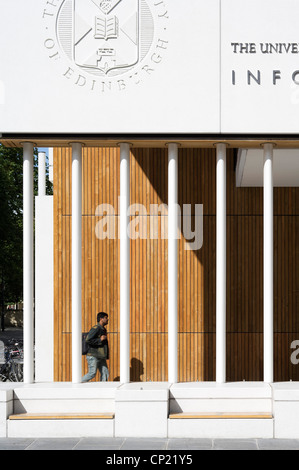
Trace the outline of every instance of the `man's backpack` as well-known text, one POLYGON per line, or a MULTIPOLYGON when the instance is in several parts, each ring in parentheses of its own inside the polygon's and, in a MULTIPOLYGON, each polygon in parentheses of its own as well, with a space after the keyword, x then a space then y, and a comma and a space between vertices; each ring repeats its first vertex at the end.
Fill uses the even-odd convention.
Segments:
POLYGON ((87 342, 86 343, 86 338, 88 334, 89 333, 82 333, 82 355, 86 355, 89 349, 89 346, 87 342))

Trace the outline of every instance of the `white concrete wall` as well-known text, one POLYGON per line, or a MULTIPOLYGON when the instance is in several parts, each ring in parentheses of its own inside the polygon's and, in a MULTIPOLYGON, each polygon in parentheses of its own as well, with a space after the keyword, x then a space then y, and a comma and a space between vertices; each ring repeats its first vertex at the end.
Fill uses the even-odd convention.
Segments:
POLYGON ((53 307, 54 303, 53 294, 53 196, 37 196, 35 199, 35 382, 53 382, 53 344, 54 340, 53 333, 53 307))
POLYGON ((275 438, 298 439, 299 433, 299 382, 272 383, 251 382, 217 384, 212 382, 170 384, 164 383, 140 383, 121 384, 117 382, 95 382, 86 384, 56 383, 49 384, 0 383, 0 437, 41 437, 74 436, 147 437, 192 438, 196 437, 219 438, 275 438), (26 413, 32 413, 101 413, 106 412, 115 413, 115 419, 105 420, 105 427, 96 419, 92 419, 92 428, 85 419, 66 419, 63 424, 61 420, 25 420, 7 421, 8 415, 26 413), (195 412, 219 413, 219 419, 169 419, 169 412, 195 412), (273 416, 265 419, 221 418, 222 411, 232 413, 237 411, 247 414, 268 413, 273 416))
POLYGON ((284 438, 299 439, 299 386, 298 382, 283 382, 273 384, 273 409, 275 420, 275 438, 284 438))

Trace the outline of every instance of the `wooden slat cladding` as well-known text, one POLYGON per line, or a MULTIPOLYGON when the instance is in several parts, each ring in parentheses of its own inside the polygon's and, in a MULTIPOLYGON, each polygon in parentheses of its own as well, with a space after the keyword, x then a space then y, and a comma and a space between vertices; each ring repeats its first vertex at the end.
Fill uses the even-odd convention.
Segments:
MULTIPOLYGON (((178 282, 179 328, 178 337, 179 381, 200 381, 215 380, 216 255, 216 172, 215 149, 179 149, 179 202, 181 210, 181 237, 178 243, 178 282), (199 227, 200 217, 196 211, 195 204, 203 204, 203 245, 196 251, 185 222, 191 221, 189 232, 199 227)), ((131 204, 130 225, 132 239, 130 243, 131 347, 131 381, 167 381, 167 333, 168 329, 167 308, 168 304, 167 279, 168 254, 167 231, 167 149, 131 149, 130 168, 130 200, 131 204)), ((235 152, 229 149, 227 159, 227 381, 263 380, 263 188, 236 188, 235 183, 235 152)), ((101 310, 109 312, 110 363, 110 381, 119 378, 119 244, 118 240, 119 150, 112 148, 85 148, 83 152, 82 281, 82 324, 85 331, 95 322, 96 313, 101 310), (106 220, 116 237, 103 239, 99 235, 106 220)), ((274 188, 274 328, 275 380, 299 380, 299 366, 290 362, 292 341, 299 340, 299 275, 298 270, 299 188, 274 188)), ((54 149, 55 273, 55 380, 71 380, 71 153, 69 149, 54 149)), ((86 360, 82 358, 83 372, 86 372, 86 360)))
MULTIPOLYGON (((96 149, 84 150, 82 178, 83 187, 82 208, 82 330, 87 332, 96 322, 96 314, 100 311, 106 311, 109 315, 109 337, 112 354, 109 362, 111 378, 119 376, 119 291, 118 244, 117 233, 118 229, 117 198, 119 193, 118 180, 119 155, 115 149, 105 149, 100 152, 96 149), (115 215, 111 215, 115 229, 116 237, 112 239, 102 239, 97 236, 98 230, 97 225, 101 218, 95 214, 100 214, 104 211, 103 203, 109 204, 116 209, 115 215)), ((67 149, 59 149, 54 152, 54 200, 55 220, 54 224, 55 238, 55 273, 54 280, 55 314, 55 345, 54 372, 56 381, 71 380, 71 151, 67 149)), ((82 358, 83 374, 87 371, 85 358, 82 358)))

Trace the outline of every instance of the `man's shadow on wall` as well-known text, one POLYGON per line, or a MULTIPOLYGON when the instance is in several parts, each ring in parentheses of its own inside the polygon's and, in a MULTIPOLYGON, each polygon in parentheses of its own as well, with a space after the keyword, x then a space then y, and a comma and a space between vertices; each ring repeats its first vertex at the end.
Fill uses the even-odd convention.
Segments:
MULTIPOLYGON (((133 382, 141 382, 142 380, 141 376, 144 374, 144 367, 142 361, 134 357, 132 359, 131 357, 130 376, 130 381, 133 382)), ((120 381, 120 377, 118 376, 113 379, 113 381, 120 381)))

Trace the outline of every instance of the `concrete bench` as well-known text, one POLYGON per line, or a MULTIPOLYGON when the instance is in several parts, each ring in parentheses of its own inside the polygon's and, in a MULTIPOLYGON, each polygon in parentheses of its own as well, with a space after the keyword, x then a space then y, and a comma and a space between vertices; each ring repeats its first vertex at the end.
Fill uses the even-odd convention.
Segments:
POLYGON ((192 413, 188 412, 183 412, 181 413, 174 413, 169 415, 169 419, 272 419, 273 417, 271 413, 259 413, 261 412, 256 413, 224 412, 210 413, 196 412, 192 413))
POLYGON ((55 420, 76 419, 114 419, 114 413, 56 413, 22 413, 20 414, 14 414, 9 416, 9 420, 55 420))
POLYGON ((7 426, 8 437, 12 437, 16 438, 25 436, 34 438, 39 437, 43 438, 60 437, 114 437, 114 428, 115 418, 114 413, 110 412, 95 413, 87 412, 83 413, 73 412, 68 413, 58 412, 47 413, 43 412, 35 413, 29 412, 25 413, 12 414, 8 417, 7 426))

